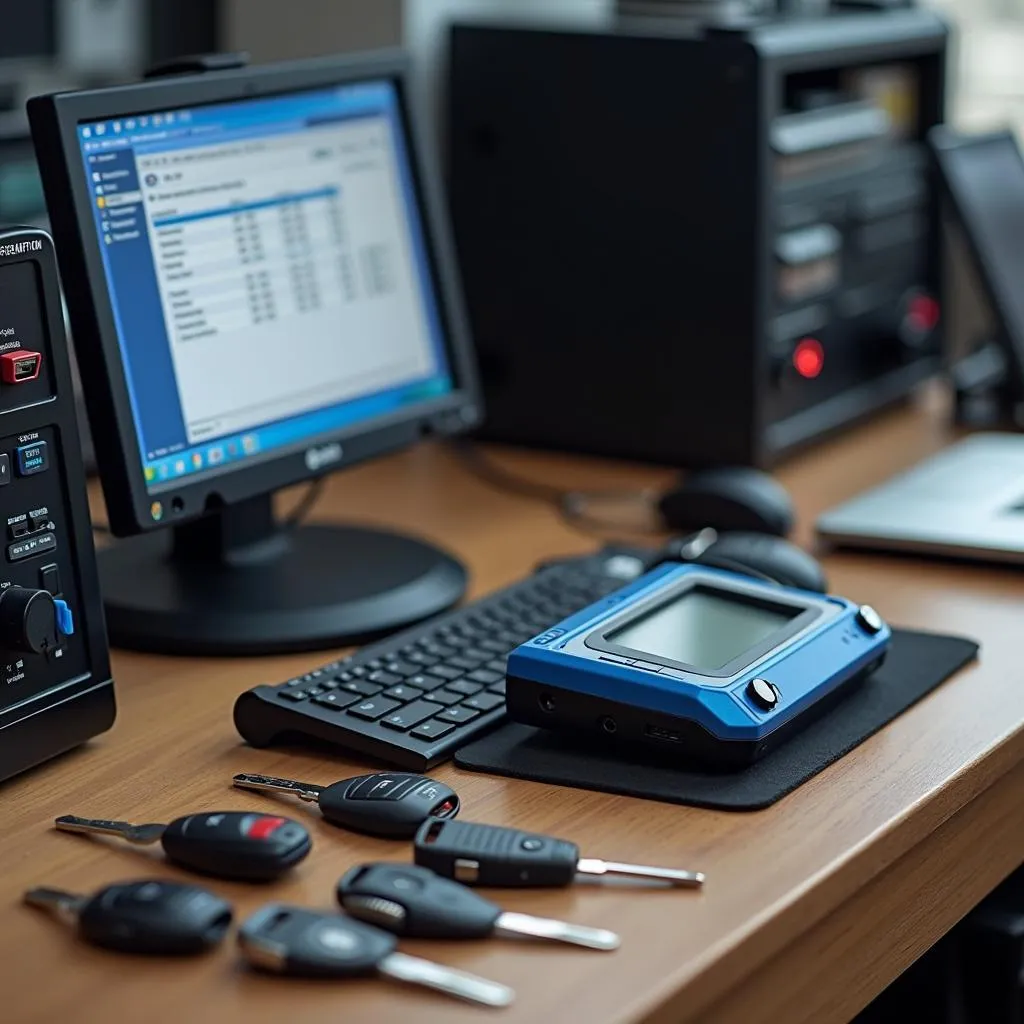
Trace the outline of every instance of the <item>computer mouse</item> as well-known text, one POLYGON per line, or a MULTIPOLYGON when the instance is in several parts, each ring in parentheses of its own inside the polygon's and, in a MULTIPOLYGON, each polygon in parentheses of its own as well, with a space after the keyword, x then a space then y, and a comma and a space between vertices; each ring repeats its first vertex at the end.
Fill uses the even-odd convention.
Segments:
POLYGON ((786 536, 792 529, 795 517, 791 499, 783 487, 771 476, 754 468, 735 467, 699 471, 687 476, 679 487, 664 494, 659 500, 658 506, 667 530, 683 532, 710 527, 720 532, 741 531, 786 536))
POLYGON ((763 534, 744 532, 723 533, 695 559, 697 563, 712 567, 741 572, 749 570, 756 578, 768 579, 781 585, 818 593, 828 593, 827 578, 821 565, 812 555, 784 538, 763 534))

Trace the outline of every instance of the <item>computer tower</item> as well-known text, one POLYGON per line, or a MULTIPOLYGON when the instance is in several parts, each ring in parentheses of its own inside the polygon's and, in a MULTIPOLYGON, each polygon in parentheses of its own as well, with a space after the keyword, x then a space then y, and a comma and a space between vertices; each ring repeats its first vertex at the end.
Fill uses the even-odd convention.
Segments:
POLYGON ((798 447, 904 396, 939 367, 941 239, 923 139, 943 117, 948 27, 930 11, 905 9, 703 26, 683 19, 613 19, 600 29, 565 29, 456 24, 451 35, 448 142, 450 195, 461 265, 484 382, 487 439, 687 466, 771 463, 798 447))

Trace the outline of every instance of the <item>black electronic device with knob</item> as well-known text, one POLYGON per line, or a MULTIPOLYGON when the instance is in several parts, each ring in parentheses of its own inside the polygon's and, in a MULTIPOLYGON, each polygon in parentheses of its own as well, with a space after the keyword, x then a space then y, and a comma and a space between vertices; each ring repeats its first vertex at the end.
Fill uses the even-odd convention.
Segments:
POLYGON ((10 776, 81 743, 111 726, 115 707, 67 348, 52 239, 37 228, 0 229, 0 532, 0 743, 0 780, 10 776))

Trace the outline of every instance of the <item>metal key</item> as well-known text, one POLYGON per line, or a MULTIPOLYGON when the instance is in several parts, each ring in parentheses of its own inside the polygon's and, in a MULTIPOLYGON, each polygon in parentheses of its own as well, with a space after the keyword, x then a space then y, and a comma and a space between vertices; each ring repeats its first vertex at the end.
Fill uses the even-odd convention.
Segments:
POLYGON ((91 944, 123 952, 163 955, 186 955, 202 953, 220 943, 232 922, 232 906, 216 895, 197 886, 162 880, 143 880, 107 886, 89 897, 51 888, 35 888, 23 894, 25 903, 48 911, 75 924, 80 938, 91 944))
POLYGON ((449 787, 426 776, 411 773, 391 772, 359 776, 334 783, 325 787, 281 778, 251 774, 234 775, 233 784, 239 788, 292 794, 305 801, 317 803, 326 821, 339 827, 375 836, 411 839, 426 819, 455 817, 460 807, 458 795, 449 787))
POLYGON ((244 958, 255 967, 282 974, 327 978, 367 977, 379 973, 395 979, 425 986, 456 997, 491 1007, 508 1006, 514 998, 514 991, 503 985, 429 961, 395 952, 398 940, 394 935, 348 917, 278 904, 270 904, 260 909, 243 924, 237 937, 244 958))
POLYGON ((188 815, 166 825, 153 823, 137 825, 122 821, 63 816, 56 819, 55 828, 67 832, 110 834, 141 846, 160 842, 168 859, 183 867, 205 874, 233 880, 262 881, 275 879, 303 859, 310 851, 313 842, 303 825, 288 818, 233 811, 188 815))
POLYGON ((703 885, 705 877, 701 872, 603 861, 598 859, 581 859, 577 845, 564 840, 503 827, 471 822, 437 820, 426 822, 416 835, 414 846, 416 863, 446 877, 470 885, 509 887, 539 887, 564 886, 573 882, 578 874, 594 876, 622 875, 660 881, 676 887, 697 888, 703 885))
POLYGON ((354 868, 345 874, 337 884, 336 895, 341 906, 351 915, 404 937, 432 939, 478 939, 494 935, 515 935, 562 942, 599 950, 614 951, 620 944, 619 936, 612 932, 524 914, 504 912, 498 905, 460 884, 419 866, 389 863, 377 863, 354 868))

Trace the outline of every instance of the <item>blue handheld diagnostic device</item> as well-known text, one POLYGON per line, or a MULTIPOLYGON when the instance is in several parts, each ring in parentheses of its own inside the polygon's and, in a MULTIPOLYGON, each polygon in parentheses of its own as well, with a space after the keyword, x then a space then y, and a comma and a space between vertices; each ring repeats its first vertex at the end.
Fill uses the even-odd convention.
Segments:
POLYGON ((691 565, 668 564, 658 568, 513 650, 507 668, 507 707, 512 718, 528 724, 661 751, 683 764, 724 771, 746 766, 807 725, 847 689, 882 665, 892 633, 874 609, 834 596, 826 596, 751 580, 738 574, 691 565))

